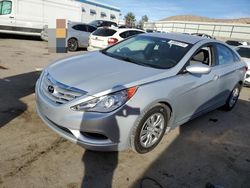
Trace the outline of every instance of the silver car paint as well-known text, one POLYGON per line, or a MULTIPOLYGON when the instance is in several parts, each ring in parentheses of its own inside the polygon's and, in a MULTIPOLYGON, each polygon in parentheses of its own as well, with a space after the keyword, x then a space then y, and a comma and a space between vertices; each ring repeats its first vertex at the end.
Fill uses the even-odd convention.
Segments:
POLYGON ((55 79, 67 85, 81 89, 89 93, 77 99, 62 105, 55 105, 45 98, 40 89, 42 75, 37 83, 36 91, 37 109, 40 116, 48 126, 66 138, 72 141, 80 144, 89 149, 96 150, 122 150, 130 147, 130 140, 131 132, 141 114, 156 103, 161 102, 168 104, 171 108, 171 118, 168 123, 169 130, 174 128, 203 113, 224 104, 230 92, 238 82, 243 80, 243 72, 244 62, 235 63, 234 65, 224 65, 212 67, 211 73, 199 75, 191 74, 178 74, 179 72, 197 49, 204 44, 215 41, 213 40, 183 35, 167 34, 146 34, 187 42, 195 44, 176 66, 168 70, 163 70, 144 67, 115 59, 104 55, 99 52, 93 52, 64 59, 53 64, 46 69, 51 75, 55 79), (113 92, 136 85, 139 87, 135 95, 122 107, 110 113, 79 112, 71 110, 70 107, 108 93, 113 92), (65 127, 71 130, 78 130, 107 133, 113 140, 98 143, 94 140, 86 138, 82 142, 72 135, 68 135, 56 128, 55 124, 65 127), (116 136, 112 137, 112 132, 116 136))
POLYGON ((88 43, 89 37, 91 33, 92 32, 79 31, 72 28, 74 25, 83 24, 81 23, 76 23, 74 24, 69 24, 68 27, 67 37, 67 41, 71 38, 76 38, 78 42, 78 47, 80 47, 84 48, 88 47, 88 43))

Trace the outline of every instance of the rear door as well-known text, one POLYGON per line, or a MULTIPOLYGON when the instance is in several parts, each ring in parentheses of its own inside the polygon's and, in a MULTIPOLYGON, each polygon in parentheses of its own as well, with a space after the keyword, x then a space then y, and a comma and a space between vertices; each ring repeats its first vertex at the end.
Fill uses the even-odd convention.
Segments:
POLYGON ((80 47, 87 47, 88 45, 88 39, 90 34, 89 34, 87 25, 83 24, 78 24, 72 27, 75 31, 76 32, 74 32, 78 40, 80 47))
POLYGON ((230 93, 238 82, 239 80, 238 72, 237 67, 237 58, 232 50, 226 46, 222 44, 217 43, 215 44, 216 54, 216 73, 220 87, 219 96, 217 99, 222 103, 225 103, 230 93))

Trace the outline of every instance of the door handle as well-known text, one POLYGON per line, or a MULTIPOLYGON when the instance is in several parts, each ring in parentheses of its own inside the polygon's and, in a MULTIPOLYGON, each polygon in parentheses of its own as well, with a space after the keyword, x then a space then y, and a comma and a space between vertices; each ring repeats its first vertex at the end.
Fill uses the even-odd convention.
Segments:
POLYGON ((215 75, 213 79, 215 81, 219 79, 219 76, 217 75, 215 75))
POLYGON ((15 17, 13 16, 9 16, 9 18, 13 19, 15 17))

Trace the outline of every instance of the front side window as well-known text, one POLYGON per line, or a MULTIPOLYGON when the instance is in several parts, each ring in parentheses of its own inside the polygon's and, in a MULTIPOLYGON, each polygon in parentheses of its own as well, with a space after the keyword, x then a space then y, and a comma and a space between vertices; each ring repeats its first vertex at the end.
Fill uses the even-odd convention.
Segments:
POLYGON ((187 43, 164 38, 155 37, 149 36, 138 35, 138 36, 133 37, 123 41, 101 52, 105 54, 112 57, 133 63, 141 65, 161 69, 168 69, 173 67, 178 64, 183 57, 190 49, 192 45, 187 43))
POLYGON ((227 64, 234 63, 234 57, 233 53, 230 49, 223 45, 219 44, 216 45, 216 46, 218 58, 218 64, 221 65, 227 64))
POLYGON ((12 2, 10 1, 1 1, 0 4, 0 15, 4 15, 11 14, 12 10, 12 2))

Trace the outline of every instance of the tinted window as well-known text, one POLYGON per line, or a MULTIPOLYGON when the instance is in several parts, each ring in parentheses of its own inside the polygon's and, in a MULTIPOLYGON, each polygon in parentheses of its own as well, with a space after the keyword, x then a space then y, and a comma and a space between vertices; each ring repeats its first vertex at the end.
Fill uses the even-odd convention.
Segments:
POLYGON ((90 26, 88 26, 88 32, 92 32, 91 33, 96 30, 96 27, 90 26))
POLYGON ((79 31, 85 31, 86 33, 87 29, 86 25, 82 25, 78 24, 80 25, 74 25, 72 28, 79 31))
POLYGON ((129 35, 129 31, 126 31, 121 33, 118 35, 122 38, 127 38, 129 35))
POLYGON ((240 47, 236 49, 240 56, 244 58, 250 58, 250 48, 248 48, 240 47))
POLYGON ((128 39, 121 42, 107 49, 102 51, 106 55, 119 59, 144 66, 152 67, 157 68, 163 69, 167 69, 172 67, 179 63, 179 62, 192 46, 191 44, 186 43, 168 39, 167 38, 163 38, 148 36, 139 35, 128 39))
POLYGON ((140 34, 145 32, 137 31, 130 31, 130 36, 131 36, 135 35, 140 34))
POLYGON ((95 20, 89 23, 89 24, 94 26, 97 27, 103 27, 104 26, 108 27, 112 26, 112 25, 117 27, 117 24, 114 22, 99 20, 95 20))
POLYGON ((219 44, 216 45, 216 46, 218 57, 218 64, 220 65, 233 63, 234 61, 234 57, 233 53, 230 49, 223 45, 219 44))
POLYGON ((140 31, 135 31, 131 30, 133 31, 126 31, 120 34, 121 39, 122 38, 125 38, 139 34, 144 33, 140 31))
POLYGON ((241 43, 237 41, 226 41, 227 44, 233 46, 237 46, 241 45, 241 43))
POLYGON ((10 1, 1 1, 0 4, 0 15, 4 15, 11 14, 12 10, 12 2, 10 1))
POLYGON ((111 36, 115 34, 117 32, 115 30, 106 28, 99 28, 101 29, 97 29, 97 30, 93 32, 93 35, 98 36, 111 36))

